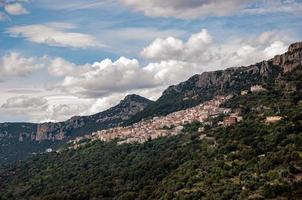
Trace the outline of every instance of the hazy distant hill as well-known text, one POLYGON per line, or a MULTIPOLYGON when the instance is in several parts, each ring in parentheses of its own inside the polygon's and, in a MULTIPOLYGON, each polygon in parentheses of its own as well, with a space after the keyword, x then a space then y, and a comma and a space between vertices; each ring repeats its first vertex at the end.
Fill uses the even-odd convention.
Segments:
POLYGON ((44 152, 48 148, 54 148, 54 149, 63 144, 68 140, 76 137, 77 136, 82 136, 86 134, 90 134, 94 131, 115 126, 128 119, 133 115, 142 110, 149 104, 153 102, 139 95, 128 95, 117 105, 105 111, 89 116, 83 116, 73 117, 65 122, 37 124, 29 123, 4 123, 0 124, 0 163, 6 163, 24 158, 32 153, 44 152))

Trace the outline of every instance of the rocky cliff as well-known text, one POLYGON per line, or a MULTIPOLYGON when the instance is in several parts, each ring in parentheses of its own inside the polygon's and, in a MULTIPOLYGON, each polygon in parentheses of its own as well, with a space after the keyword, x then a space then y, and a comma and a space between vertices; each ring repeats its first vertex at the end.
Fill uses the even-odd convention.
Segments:
POLYGON ((37 130, 35 140, 39 141, 44 140, 62 140, 66 138, 71 137, 77 136, 85 134, 89 134, 94 131, 115 126, 125 120, 129 119, 130 117, 143 110, 148 104, 152 103, 152 101, 140 96, 134 94, 127 96, 117 105, 103 112, 98 113, 94 115, 88 116, 79 116, 73 117, 65 122, 55 123, 45 123, 37 125, 37 130))
POLYGON ((155 103, 137 95, 129 95, 116 106, 104 111, 91 116, 86 116, 74 117, 64 122, 54 123, 35 124, 23 123, 8 123, 0 124, 0 141, 1 153, 9 144, 18 145, 22 142, 28 141, 63 141, 67 139, 88 134, 94 131, 112 127, 121 124, 128 125, 146 118, 161 115, 165 115, 169 113, 195 106, 200 103, 212 99, 215 95, 234 94, 238 94, 243 90, 247 90, 253 85, 259 84, 268 89, 276 82, 283 87, 300 91, 302 86, 293 85, 288 83, 286 79, 295 77, 288 74, 302 73, 302 42, 291 44, 286 53, 276 56, 268 61, 264 61, 245 67, 235 67, 217 71, 207 72, 193 76, 188 80, 177 85, 171 86, 165 90, 160 98, 155 103))
POLYGON ((192 76, 190 79, 177 85, 170 86, 154 104, 150 104, 144 111, 137 114, 125 123, 130 124, 138 121, 142 119, 158 115, 165 115, 169 113, 191 107, 208 100, 212 99, 215 95, 226 94, 238 94, 240 91, 248 89, 253 85, 259 84, 269 88, 276 81, 281 83, 284 76, 289 73, 293 73, 297 69, 301 69, 302 63, 302 42, 298 42, 290 45, 287 52, 281 55, 277 55, 273 58, 267 61, 263 61, 249 66, 238 67, 234 67, 223 70, 208 72, 192 76))
POLYGON ((141 111, 152 102, 146 98, 135 95, 128 95, 117 105, 105 111, 89 116, 79 116, 73 117, 65 122, 36 124, 32 123, 0 123, 0 164, 22 159, 32 153, 44 152, 48 148, 55 148, 62 144, 67 140, 72 139, 78 136, 82 136, 86 134, 90 134, 94 131, 115 126, 130 118, 132 116, 141 111))

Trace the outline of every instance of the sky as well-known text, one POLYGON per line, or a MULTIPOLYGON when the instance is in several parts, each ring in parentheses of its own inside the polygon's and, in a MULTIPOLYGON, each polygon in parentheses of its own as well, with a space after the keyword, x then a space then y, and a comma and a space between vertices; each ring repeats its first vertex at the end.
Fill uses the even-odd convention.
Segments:
POLYGON ((253 64, 285 52, 291 43, 302 41, 302 0, 164 0, 5 0, 0 0, 0 122, 32 122, 63 121, 73 116, 88 115, 103 111, 115 105, 128 94, 137 94, 153 100, 157 99, 167 87, 186 80, 194 74, 233 67, 253 64))

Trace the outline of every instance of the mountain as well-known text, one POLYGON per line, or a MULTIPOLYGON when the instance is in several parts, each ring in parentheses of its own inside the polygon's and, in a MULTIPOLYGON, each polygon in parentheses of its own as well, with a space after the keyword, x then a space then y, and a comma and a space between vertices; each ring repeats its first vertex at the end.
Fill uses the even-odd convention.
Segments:
POLYGON ((55 149, 66 142, 67 140, 86 135, 98 130, 110 128, 120 124, 129 125, 144 119, 150 118, 154 116, 165 115, 177 111, 192 107, 205 101, 211 100, 216 95, 238 94, 243 90, 248 90, 251 86, 259 84, 270 90, 271 86, 277 83, 286 88, 294 89, 286 80, 286 75, 293 72, 301 65, 302 55, 302 43, 295 43, 290 45, 287 52, 281 55, 278 55, 268 61, 264 61, 245 67, 235 67, 217 71, 207 72, 193 76, 188 80, 177 85, 171 86, 165 90, 160 98, 155 103, 137 95, 129 95, 116 106, 105 111, 89 116, 76 116, 64 122, 36 124, 28 123, 4 123, 0 124, 0 155, 1 159, 0 164, 24 158, 27 154, 42 152, 49 148, 55 149))
POLYGON ((47 149, 50 148, 54 149, 65 143, 67 140, 72 139, 78 136, 83 136, 97 130, 108 128, 115 126, 130 118, 132 116, 138 112, 143 110, 148 104, 152 103, 152 101, 140 96, 132 94, 127 96, 117 105, 105 111, 89 116, 81 116, 73 117, 65 122, 36 124, 32 123, 4 123, 0 124, 0 163, 6 163, 24 158, 30 154, 43 152, 47 149))
POLYGON ((38 124, 37 128, 36 137, 36 141, 47 140, 52 140, 54 139, 61 140, 67 137, 68 138, 78 136, 82 136, 85 134, 89 134, 97 130, 99 130, 112 127, 117 125, 128 119, 135 114, 143 110, 148 104, 152 103, 152 101, 137 95, 133 94, 127 96, 117 105, 105 111, 89 116, 77 117, 73 117, 65 122, 57 123, 50 123, 38 124))
MULTIPOLYGON (((98 141, 89 142, 76 149, 69 149, 36 156, 23 162, 18 162, 12 166, 0 168, 0 200, 51 199, 70 199, 74 200, 93 199, 120 200, 177 199, 204 200, 222 199, 247 200, 282 199, 300 200, 302 195, 302 49, 300 43, 291 45, 288 52, 269 61, 255 65, 195 76, 180 85, 170 87, 163 96, 173 98, 170 92, 180 95, 175 98, 175 103, 186 107, 191 106, 194 102, 187 105, 179 97, 190 91, 196 91, 197 100, 201 101, 215 94, 229 93, 234 95, 221 106, 241 116, 242 120, 230 126, 220 126, 221 120, 229 117, 221 116, 210 118, 206 123, 196 122, 185 124, 181 134, 174 136, 150 140, 142 144, 124 144, 118 145, 117 141, 106 142, 98 141), (247 89, 253 84, 260 84, 266 89, 243 93, 239 91, 247 89), (226 87, 233 81, 232 87, 226 87), (217 86, 220 91, 213 91, 217 86)), ((174 109, 167 109, 168 113, 174 109)), ((189 101, 192 96, 188 95, 189 101)), ((150 105, 155 106, 156 102, 150 105)))
POLYGON ((290 45, 287 52, 281 55, 278 55, 268 61, 264 61, 245 67, 235 67, 224 70, 210 72, 206 72, 193 76, 186 81, 179 84, 171 86, 163 92, 162 96, 154 103, 147 106, 143 111, 138 113, 124 124, 131 124, 145 118, 160 115, 165 115, 176 111, 195 106, 200 103, 212 99, 215 95, 234 94, 238 94, 243 90, 249 89, 253 85, 259 84, 269 88, 273 83, 278 82, 283 75, 294 70, 301 65, 302 55, 302 42, 298 42, 290 45))

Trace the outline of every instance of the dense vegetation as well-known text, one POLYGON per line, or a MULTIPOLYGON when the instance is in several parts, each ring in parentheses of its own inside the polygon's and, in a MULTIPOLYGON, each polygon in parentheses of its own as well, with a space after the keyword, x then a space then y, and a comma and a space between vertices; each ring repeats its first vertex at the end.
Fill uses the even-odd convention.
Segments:
POLYGON ((4 123, 0 125, 0 165, 6 164, 14 162, 18 160, 22 160, 34 153, 44 153, 46 149, 50 148, 54 149, 61 145, 63 141, 42 141, 40 142, 32 141, 29 134, 36 132, 36 124, 28 123, 4 123), (23 136, 21 141, 20 136, 23 136))
POLYGON ((207 137, 201 140, 199 139, 200 135, 197 130, 202 124, 196 123, 185 126, 184 134, 169 138, 163 138, 142 144, 126 145, 118 145, 114 142, 107 143, 97 142, 88 145, 76 150, 68 150, 59 154, 54 153, 37 156, 29 160, 10 167, 1 169, 0 174, 0 199, 270 199, 277 198, 300 199, 302 192, 302 104, 299 92, 285 92, 273 89, 269 92, 235 97, 227 102, 224 106, 240 110, 245 120, 232 127, 219 127, 215 125, 206 131, 207 137), (268 124, 264 123, 265 116, 278 114, 284 117, 282 121, 274 124, 268 124))
POLYGON ((270 62, 261 62, 248 67, 230 68, 225 70, 213 71, 195 75, 188 79, 188 80, 177 85, 170 86, 157 101, 148 105, 143 111, 139 112, 123 123, 127 125, 137 122, 143 119, 150 118, 154 116, 163 115, 195 106, 205 101, 210 100, 217 95, 239 94, 243 90, 249 89, 251 85, 261 84, 268 87, 275 82, 277 78, 281 73, 282 70, 280 66, 275 66, 270 62))
MULTIPOLYGON (((19 162, 14 165, 0 168, 0 200, 13 199, 40 199, 44 200, 61 199, 83 200, 88 199, 142 199, 198 199, 221 200, 238 199, 242 200, 279 199, 286 199, 299 200, 302 196, 302 75, 301 66, 296 70, 265 81, 267 92, 257 93, 250 93, 243 96, 237 95, 221 106, 232 108, 233 112, 238 112, 243 117, 242 121, 233 126, 227 127, 218 126, 218 122, 223 116, 211 120, 213 126, 205 126, 205 132, 197 132, 203 124, 195 123, 185 125, 183 134, 168 138, 162 138, 141 144, 129 144, 117 145, 115 141, 107 143, 99 142, 90 143, 75 150, 66 150, 59 153, 42 154, 23 162, 19 162), (266 116, 281 116, 282 120, 270 124, 265 122, 266 116)), ((163 101, 163 107, 153 105, 145 110, 151 109, 145 117, 151 116, 156 113, 163 114, 172 110, 190 106, 202 99, 215 94, 211 89, 216 90, 220 82, 214 87, 203 88, 192 93, 193 97, 198 93, 206 96, 188 102, 182 101, 189 90, 194 87, 194 79, 191 83, 183 84, 170 91, 163 101), (181 91, 179 95, 172 91, 181 91)), ((255 70, 235 71, 226 72, 232 74, 232 80, 224 83, 224 92, 237 94, 241 90, 255 83, 263 83, 257 73, 253 75, 253 71, 266 71, 266 65, 259 70, 256 65, 255 70)), ((220 77, 222 72, 216 72, 215 76, 220 77)))

